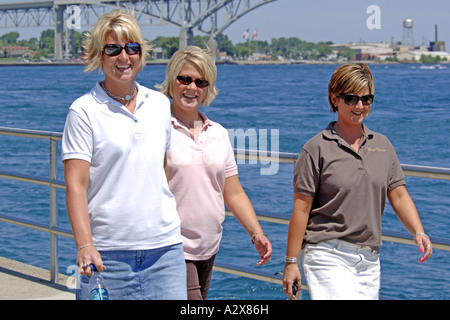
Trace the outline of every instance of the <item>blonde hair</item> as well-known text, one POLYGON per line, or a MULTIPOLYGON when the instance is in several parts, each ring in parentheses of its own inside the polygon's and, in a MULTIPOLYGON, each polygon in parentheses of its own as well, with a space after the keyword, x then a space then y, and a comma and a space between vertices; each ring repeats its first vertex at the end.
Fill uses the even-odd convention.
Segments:
POLYGON ((166 68, 166 77, 164 83, 154 86, 157 88, 163 93, 171 99, 173 99, 173 89, 180 71, 187 62, 191 63, 197 67, 202 72, 202 78, 210 83, 207 88, 207 92, 204 101, 200 101, 202 105, 207 106, 214 100, 218 93, 218 89, 215 87, 215 83, 217 75, 217 69, 210 50, 208 49, 204 49, 194 46, 190 46, 184 49, 181 49, 174 53, 166 68))
MULTIPOLYGON (((368 66, 363 63, 357 63, 353 64, 344 64, 335 70, 330 80, 328 88, 328 99, 332 112, 336 112, 337 109, 332 100, 332 94, 338 96, 347 93, 354 93, 356 94, 368 88, 370 94, 374 94, 374 82, 372 74, 368 66)), ((371 110, 371 105, 369 108, 369 114, 371 110)))
POLYGON ((142 69, 146 64, 146 60, 152 48, 153 47, 144 40, 137 22, 132 13, 119 10, 115 10, 104 14, 98 19, 91 32, 85 34, 86 38, 83 43, 83 47, 84 51, 82 57, 85 61, 86 66, 85 71, 90 72, 97 69, 103 70, 103 61, 102 63, 103 48, 106 43, 107 36, 111 33, 115 34, 120 40, 127 39, 127 41, 139 43, 141 47, 140 58, 140 62, 138 67, 138 71, 142 69))

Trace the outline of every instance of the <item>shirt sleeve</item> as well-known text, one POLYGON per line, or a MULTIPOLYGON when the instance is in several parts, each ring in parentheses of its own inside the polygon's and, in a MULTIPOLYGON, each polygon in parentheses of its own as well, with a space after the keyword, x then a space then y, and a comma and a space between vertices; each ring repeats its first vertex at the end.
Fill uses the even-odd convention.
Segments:
POLYGON ((93 139, 91 127, 89 126, 89 122, 73 109, 69 109, 64 129, 61 146, 62 160, 63 161, 70 159, 79 159, 91 162, 93 146, 93 139))
POLYGON ((313 197, 316 193, 318 189, 319 185, 320 170, 318 165, 311 155, 303 148, 300 153, 299 157, 296 163, 294 171, 293 188, 295 193, 301 194, 313 197))
POLYGON ((391 145, 392 158, 391 163, 391 172, 389 177, 388 186, 388 190, 391 190, 399 186, 405 185, 406 183, 404 173, 399 160, 398 159, 396 152, 393 146, 391 145))
POLYGON ((225 171, 225 179, 232 176, 237 175, 238 175, 238 167, 235 158, 233 149, 231 145, 231 143, 228 137, 228 133, 229 132, 225 131, 226 135, 225 136, 225 142, 227 146, 228 150, 225 171))

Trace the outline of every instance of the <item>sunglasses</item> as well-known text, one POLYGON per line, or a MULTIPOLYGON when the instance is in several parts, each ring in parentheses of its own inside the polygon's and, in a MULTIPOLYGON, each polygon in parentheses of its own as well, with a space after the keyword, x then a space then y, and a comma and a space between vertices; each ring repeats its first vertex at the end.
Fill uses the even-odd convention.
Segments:
POLYGON ((193 80, 191 77, 187 76, 177 76, 177 80, 182 84, 184 85, 188 85, 194 82, 196 86, 200 88, 204 88, 209 86, 209 82, 206 80, 201 79, 197 79, 193 80))
POLYGON ((125 50, 128 55, 134 55, 140 53, 141 49, 141 47, 139 43, 128 43, 123 47, 118 44, 106 44, 103 49, 103 51, 106 55, 111 56, 115 56, 119 55, 122 51, 122 49, 126 49, 125 50))
POLYGON ((347 94, 343 94, 339 95, 340 99, 341 97, 347 105, 351 106, 356 105, 361 99, 362 104, 365 105, 370 105, 374 100, 374 94, 370 94, 362 96, 359 96, 355 94, 349 93, 347 94))

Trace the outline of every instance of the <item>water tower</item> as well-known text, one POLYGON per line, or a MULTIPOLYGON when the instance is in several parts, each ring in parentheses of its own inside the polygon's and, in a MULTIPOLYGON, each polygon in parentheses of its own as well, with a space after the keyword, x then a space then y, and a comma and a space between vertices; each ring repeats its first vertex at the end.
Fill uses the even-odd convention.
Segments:
POLYGON ((406 18, 403 22, 403 33, 402 44, 411 48, 414 48, 414 39, 413 24, 413 20, 408 18, 406 18))

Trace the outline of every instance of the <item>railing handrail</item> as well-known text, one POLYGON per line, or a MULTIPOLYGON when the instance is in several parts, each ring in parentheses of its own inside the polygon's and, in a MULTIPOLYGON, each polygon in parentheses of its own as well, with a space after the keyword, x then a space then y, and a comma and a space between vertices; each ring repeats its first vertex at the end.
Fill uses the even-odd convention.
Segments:
MULTIPOLYGON (((235 149, 234 150, 235 154, 238 159, 252 160, 267 161, 274 161, 274 159, 279 159, 279 163, 288 163, 295 164, 298 158, 299 153, 273 152, 268 152, 266 151, 260 152, 257 150, 235 149)), ((450 180, 450 168, 447 168, 419 165, 401 164, 404 174, 408 176, 435 179, 446 180, 450 180)))
POLYGON ((56 132, 37 130, 24 129, 18 128, 0 127, 0 134, 4 135, 8 135, 20 137, 38 138, 41 139, 53 139, 58 141, 62 139, 62 133, 60 132, 56 132))
MULTIPOLYGON (((279 163, 290 163, 295 164, 299 155, 295 153, 279 152, 273 152, 267 151, 261 152, 257 150, 237 149, 235 147, 234 151, 237 158, 246 159, 252 159, 260 161, 272 161, 277 158, 279 163)), ((401 164, 403 170, 406 176, 410 176, 435 179, 450 180, 450 168, 405 164, 401 164)), ((62 133, 46 131, 22 129, 16 128, 0 127, 0 134, 5 135, 44 139, 51 139, 59 142, 62 138, 62 133)))
MULTIPOLYGON (((0 135, 6 135, 29 138, 46 139, 50 140, 50 173, 48 178, 0 170, 0 178, 7 179, 48 186, 50 190, 50 224, 46 224, 0 213, 0 221, 47 232, 51 235, 50 244, 51 258, 50 269, 52 282, 56 282, 58 278, 58 260, 57 237, 61 236, 73 238, 72 230, 59 227, 57 220, 56 189, 65 189, 65 183, 57 178, 56 142, 61 140, 63 133, 45 131, 0 127, 0 135)), ((256 150, 250 150, 234 149, 236 158, 263 161, 276 161, 280 163, 286 163, 295 164, 299 154, 279 152, 260 152, 256 150)), ((215 265, 214 270, 274 283, 282 283, 279 275, 253 270, 239 266, 217 262, 215 265)), ((405 175, 410 176, 435 179, 450 180, 450 169, 444 168, 401 164, 405 175)), ((415 245, 414 241, 408 233, 387 230, 383 229, 382 240, 411 245, 415 245)), ((289 225, 289 218, 286 214, 280 214, 260 211, 256 213, 259 220, 273 223, 289 225)), ((435 237, 430 237, 434 249, 450 251, 450 239, 435 237)), ((227 215, 232 216, 231 211, 226 211, 227 215)), ((306 285, 302 283, 302 289, 307 289, 306 285)))

